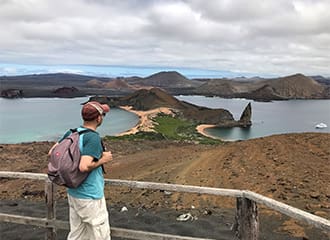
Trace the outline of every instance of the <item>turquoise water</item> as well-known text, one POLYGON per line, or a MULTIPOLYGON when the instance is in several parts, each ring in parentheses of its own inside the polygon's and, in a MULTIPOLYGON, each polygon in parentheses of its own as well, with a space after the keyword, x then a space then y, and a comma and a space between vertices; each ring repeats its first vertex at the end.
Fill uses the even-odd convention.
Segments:
POLYGON ((249 129, 237 128, 210 128, 205 131, 209 134, 227 140, 241 140, 267 136, 275 134, 290 133, 313 132, 330 132, 330 100, 295 100, 285 101, 259 102, 243 99, 225 99, 217 97, 191 96, 177 96, 178 99, 198 105, 213 108, 223 108, 229 110, 237 121, 239 119, 241 114, 248 103, 251 102, 252 108, 252 125, 249 129), (322 122, 324 123, 329 127, 322 129, 316 129, 315 125, 322 122))
MULTIPOLYGON (((208 129, 207 133, 226 140, 234 140, 254 138, 283 133, 302 132, 330 132, 330 100, 299 100, 264 102, 257 102, 244 99, 225 99, 216 97, 192 96, 177 96, 178 100, 183 100, 198 105, 213 108, 221 108, 228 109, 233 115, 235 119, 239 118, 246 105, 251 101, 252 107, 252 125, 249 129, 235 128, 228 129, 214 128, 208 129), (326 123, 328 127, 324 129, 316 129, 315 125, 321 122, 326 123)), ((4 99, 0 97, 0 143, 15 143, 37 141, 52 141, 58 139, 67 129, 77 127, 82 123, 80 117, 81 103, 88 100, 88 97, 68 99, 51 98, 4 99)), ((120 109, 111 109, 111 112, 106 117, 103 124, 98 130, 102 136, 109 135, 115 135, 125 131, 136 125, 138 121, 138 117, 134 114, 120 109)))
MULTIPOLYGON (((15 143, 37 141, 52 141, 58 139, 67 129, 76 127, 81 125, 82 121, 80 116, 81 106, 80 104, 87 101, 87 97, 83 98, 64 99, 56 98, 37 98, 15 99, 8 99, 0 98, 0 143, 15 143)), ((109 135, 115 135, 125 131, 136 125, 138 121, 138 117, 134 114, 120 109, 111 109, 110 113, 105 117, 102 126, 98 127, 98 131, 102 136, 109 135)))

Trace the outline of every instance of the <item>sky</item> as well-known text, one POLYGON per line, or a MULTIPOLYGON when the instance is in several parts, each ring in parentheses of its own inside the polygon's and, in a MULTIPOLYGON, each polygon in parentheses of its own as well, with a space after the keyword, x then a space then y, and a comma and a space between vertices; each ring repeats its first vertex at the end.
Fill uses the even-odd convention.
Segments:
POLYGON ((31 73, 41 73, 58 71, 65 72, 111 75, 121 74, 126 75, 145 74, 160 70, 178 70, 191 75, 234 76, 285 76, 297 73, 308 75, 317 75, 330 76, 330 0, 157 0, 55 0, 0 0, 0 75, 15 75, 31 73))

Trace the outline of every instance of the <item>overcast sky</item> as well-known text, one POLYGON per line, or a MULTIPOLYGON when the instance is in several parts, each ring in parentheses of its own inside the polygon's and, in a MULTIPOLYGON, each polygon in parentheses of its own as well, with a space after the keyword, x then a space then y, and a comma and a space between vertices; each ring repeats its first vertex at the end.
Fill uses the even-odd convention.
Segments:
POLYGON ((69 64, 170 67, 182 67, 202 69, 276 75, 290 75, 298 72, 308 75, 320 74, 330 77, 330 0, 180 0, 119 0, 115 1, 107 0, 0 0, 0 63, 13 64, 69 64))

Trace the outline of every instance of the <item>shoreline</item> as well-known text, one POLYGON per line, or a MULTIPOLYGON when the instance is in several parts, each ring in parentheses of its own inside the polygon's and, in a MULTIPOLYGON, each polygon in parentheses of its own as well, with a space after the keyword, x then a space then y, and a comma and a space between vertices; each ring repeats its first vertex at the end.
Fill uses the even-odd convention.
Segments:
POLYGON ((207 137, 214 139, 219 139, 225 141, 225 140, 211 135, 207 133, 206 132, 205 130, 209 128, 213 128, 217 126, 216 125, 208 124, 200 124, 202 125, 198 125, 196 128, 197 132, 207 137))
POLYGON ((196 127, 196 129, 198 132, 199 133, 206 137, 214 139, 219 140, 226 142, 234 142, 238 140, 222 139, 224 138, 214 136, 207 133, 206 134, 206 129, 210 128, 214 128, 218 126, 217 125, 207 124, 201 124, 196 127))

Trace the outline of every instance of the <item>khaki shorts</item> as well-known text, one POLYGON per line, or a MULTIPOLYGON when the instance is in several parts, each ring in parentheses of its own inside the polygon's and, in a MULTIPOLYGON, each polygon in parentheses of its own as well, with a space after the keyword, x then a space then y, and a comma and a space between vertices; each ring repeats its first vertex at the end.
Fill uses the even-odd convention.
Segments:
POLYGON ((68 195, 69 208, 70 220, 70 232, 67 239, 70 240, 110 240, 111 238, 110 233, 109 218, 105 200, 104 198, 95 200, 93 199, 78 199, 68 195))

